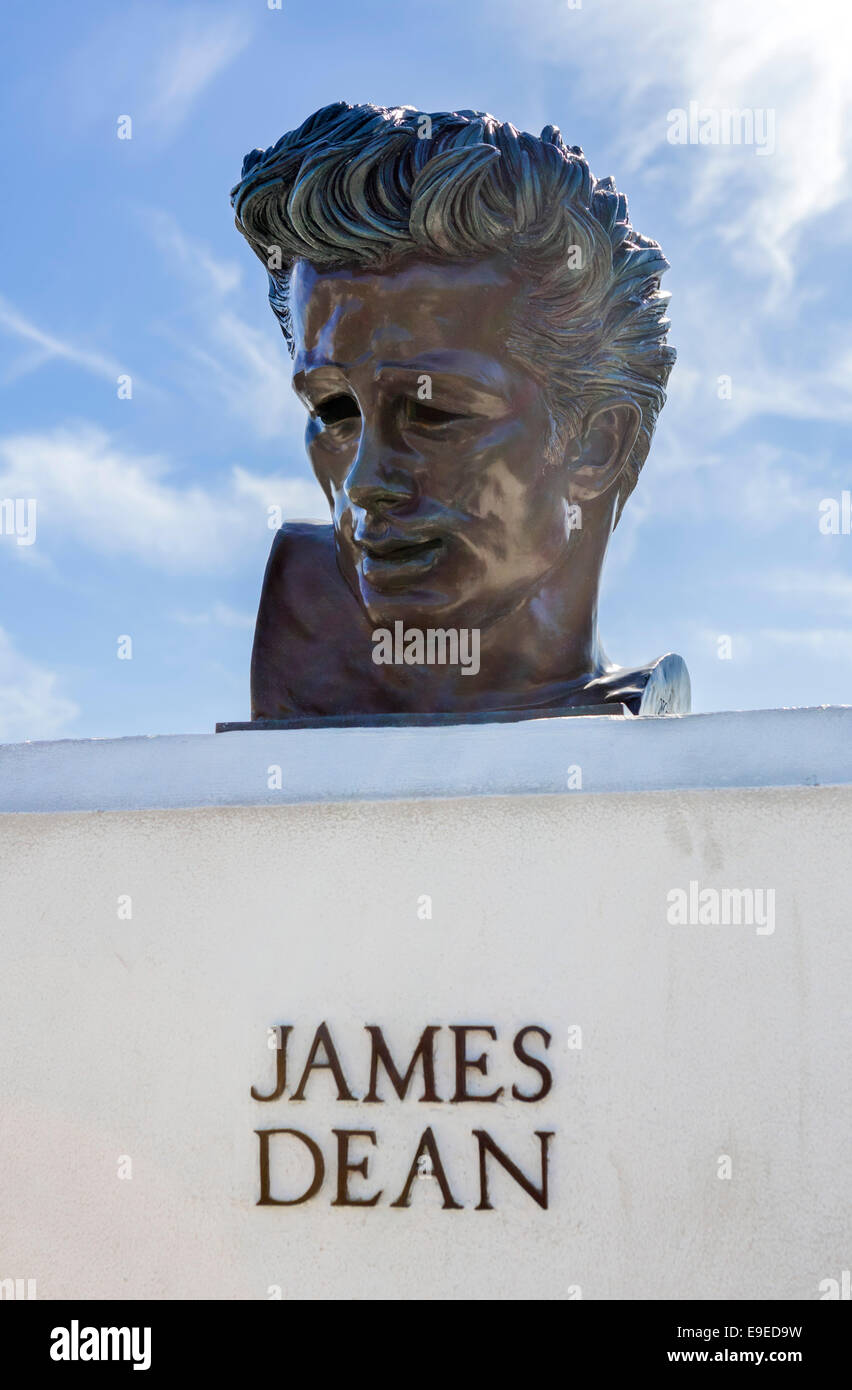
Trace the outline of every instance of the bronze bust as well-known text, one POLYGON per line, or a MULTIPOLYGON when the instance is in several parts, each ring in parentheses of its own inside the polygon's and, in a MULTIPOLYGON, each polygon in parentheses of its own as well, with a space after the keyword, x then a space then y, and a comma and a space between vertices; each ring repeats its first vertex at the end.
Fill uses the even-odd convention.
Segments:
POLYGON ((427 716, 459 720, 588 712, 654 714, 689 711, 689 680, 682 658, 671 654, 636 670, 619 669, 607 659, 597 633, 598 585, 609 538, 644 464, 675 353, 666 343, 665 295, 658 285, 667 264, 658 244, 636 233, 611 178, 595 180, 582 153, 549 125, 538 139, 479 111, 440 113, 339 103, 323 108, 268 150, 249 153, 232 196, 237 226, 269 271, 269 298, 294 360, 293 386, 308 411, 305 447, 330 507, 332 524, 286 523, 275 536, 262 590, 252 661, 252 721, 419 722, 427 716))

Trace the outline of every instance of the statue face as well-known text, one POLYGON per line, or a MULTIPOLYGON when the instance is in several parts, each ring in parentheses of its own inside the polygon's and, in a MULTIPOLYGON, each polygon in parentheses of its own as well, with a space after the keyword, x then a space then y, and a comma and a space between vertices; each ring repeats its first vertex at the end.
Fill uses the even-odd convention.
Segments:
POLYGON ((504 348, 522 283, 497 259, 457 265, 411 261, 387 274, 346 270, 323 273, 302 260, 293 268, 290 303, 295 343, 294 386, 311 413, 305 437, 309 458, 332 507, 339 567, 373 624, 384 626, 398 618, 421 627, 453 618, 454 626, 482 627, 509 611, 534 590, 566 552, 565 468, 544 463, 553 424, 540 386, 504 348))

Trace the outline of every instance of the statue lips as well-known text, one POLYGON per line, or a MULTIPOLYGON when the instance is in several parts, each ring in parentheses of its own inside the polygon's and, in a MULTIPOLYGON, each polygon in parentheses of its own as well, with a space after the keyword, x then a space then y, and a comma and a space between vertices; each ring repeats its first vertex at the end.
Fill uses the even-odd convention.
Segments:
POLYGON ((357 565, 364 579, 378 591, 403 589, 422 578, 432 570, 445 552, 445 541, 439 536, 432 536, 425 539, 409 539, 407 535, 396 532, 383 534, 380 538, 370 539, 355 537, 358 556, 357 565))

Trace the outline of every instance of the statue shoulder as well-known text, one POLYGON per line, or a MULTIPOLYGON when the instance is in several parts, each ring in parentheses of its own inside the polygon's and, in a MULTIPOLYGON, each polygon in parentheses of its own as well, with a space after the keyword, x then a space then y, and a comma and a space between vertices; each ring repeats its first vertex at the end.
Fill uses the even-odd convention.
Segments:
POLYGON ((636 713, 642 715, 686 714, 691 711, 691 682, 686 664, 682 657, 674 653, 667 653, 651 665, 636 713))
POLYGON ((683 658, 674 653, 667 653, 653 662, 637 668, 616 668, 593 681, 587 689, 592 688, 607 702, 622 703, 635 715, 648 716, 689 713, 691 708, 691 686, 689 674, 683 658))
POLYGON ((263 589, 270 585, 294 586, 305 580, 314 565, 330 562, 334 566, 334 531, 332 525, 323 522, 288 522, 277 530, 273 538, 264 578, 263 589))
POLYGON ((334 712, 339 691, 352 684, 353 650, 357 658, 372 650, 368 635, 363 634, 364 618, 337 565, 333 525, 295 521, 282 527, 274 536, 264 578, 256 622, 251 671, 252 719, 280 719, 304 715, 323 715, 334 712))

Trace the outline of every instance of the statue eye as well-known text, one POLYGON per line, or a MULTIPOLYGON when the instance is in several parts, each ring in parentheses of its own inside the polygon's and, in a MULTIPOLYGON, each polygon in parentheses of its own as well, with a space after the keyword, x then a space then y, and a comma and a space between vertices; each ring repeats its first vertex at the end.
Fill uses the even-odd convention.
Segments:
POLYGON ((360 410, 354 398, 348 395, 341 394, 336 396, 328 398, 315 406, 314 413, 324 425, 333 425, 349 419, 360 418, 360 410))
POLYGON ((407 399, 406 404, 406 415, 409 421, 416 424, 429 425, 443 425, 465 420, 471 418, 465 414, 445 411, 427 404, 419 400, 407 399))

